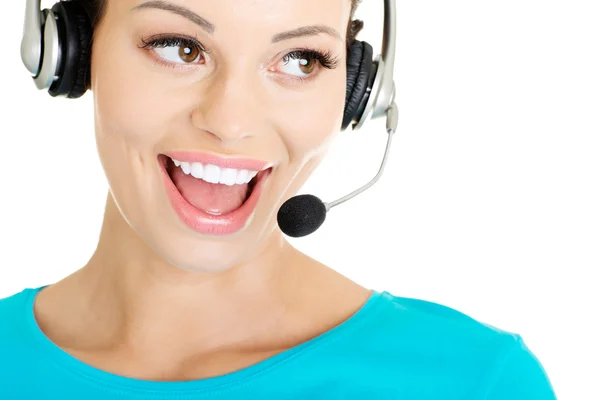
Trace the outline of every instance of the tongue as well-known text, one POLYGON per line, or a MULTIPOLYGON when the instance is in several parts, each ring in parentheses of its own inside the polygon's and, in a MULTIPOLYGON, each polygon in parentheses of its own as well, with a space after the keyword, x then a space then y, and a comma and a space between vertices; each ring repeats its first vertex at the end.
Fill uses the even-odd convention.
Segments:
POLYGON ((184 174, 181 168, 174 168, 170 175, 175 185, 183 197, 191 204, 198 209, 210 214, 222 214, 230 212, 239 208, 246 200, 248 188, 248 184, 238 184, 230 186, 223 184, 213 184, 200 179, 195 178, 191 175, 184 174))

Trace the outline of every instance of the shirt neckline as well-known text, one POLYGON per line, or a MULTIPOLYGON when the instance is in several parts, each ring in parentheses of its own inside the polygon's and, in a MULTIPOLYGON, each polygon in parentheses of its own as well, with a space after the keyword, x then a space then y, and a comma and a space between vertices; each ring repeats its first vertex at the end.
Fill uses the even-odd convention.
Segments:
POLYGON ((104 387, 108 387, 135 392, 141 391, 147 394, 185 394, 203 392, 209 390, 229 388, 246 382, 250 379, 274 370, 279 366, 317 347, 366 322, 369 317, 374 315, 378 305, 382 304, 382 298, 389 293, 372 290, 369 298, 356 312, 344 321, 325 332, 309 340, 252 365, 230 373, 213 377, 196 380, 184 381, 155 381, 138 379, 117 375, 94 367, 79 360, 59 347, 46 336, 37 323, 34 312, 34 303, 37 295, 45 286, 28 290, 25 302, 26 309, 25 313, 28 329, 43 352, 62 367, 78 375, 85 380, 91 381, 104 387))

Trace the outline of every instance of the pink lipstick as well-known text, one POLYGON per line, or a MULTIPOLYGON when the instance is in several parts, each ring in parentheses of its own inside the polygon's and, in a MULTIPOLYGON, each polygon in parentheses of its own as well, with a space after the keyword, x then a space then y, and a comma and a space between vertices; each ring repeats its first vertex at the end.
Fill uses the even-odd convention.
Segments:
POLYGON ((184 152, 169 152, 158 157, 166 190, 171 204, 178 217, 189 227, 199 233, 210 235, 229 235, 237 232, 244 228, 255 209, 266 181, 272 170, 272 163, 251 159, 219 157, 213 154, 184 152))

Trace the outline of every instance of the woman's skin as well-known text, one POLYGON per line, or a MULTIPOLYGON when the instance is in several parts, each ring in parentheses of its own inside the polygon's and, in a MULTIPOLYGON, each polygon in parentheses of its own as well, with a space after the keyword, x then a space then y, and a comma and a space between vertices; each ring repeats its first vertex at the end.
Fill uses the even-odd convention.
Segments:
POLYGON ((190 380, 219 375, 241 369, 308 340, 345 321, 364 304, 372 292, 294 249, 285 239, 276 224, 276 213, 281 203, 297 192, 320 162, 331 141, 340 130, 345 96, 346 72, 345 36, 351 5, 350 0, 169 0, 170 4, 186 7, 214 25, 212 33, 173 11, 139 6, 144 0, 109 0, 105 17, 94 33, 91 87, 94 98, 97 147, 110 187, 99 243, 89 262, 75 273, 40 292, 34 308, 41 329, 56 344, 80 360, 106 371, 139 379, 164 380, 190 380), (167 197, 157 158, 158 154, 181 150, 212 153, 225 157, 238 156, 272 162, 274 166, 249 224, 235 234, 210 236, 193 231, 177 217, 167 197), (161 50, 143 49, 141 39, 160 34, 174 34, 195 37, 209 52, 184 65, 172 62, 179 47, 171 47, 166 65, 159 63, 161 50), (304 72, 297 59, 284 66, 282 59, 289 51, 305 48, 328 51, 338 62, 333 70, 316 66, 306 81, 293 80, 304 72), (275 35, 305 26, 322 25, 338 32, 272 40, 275 35))

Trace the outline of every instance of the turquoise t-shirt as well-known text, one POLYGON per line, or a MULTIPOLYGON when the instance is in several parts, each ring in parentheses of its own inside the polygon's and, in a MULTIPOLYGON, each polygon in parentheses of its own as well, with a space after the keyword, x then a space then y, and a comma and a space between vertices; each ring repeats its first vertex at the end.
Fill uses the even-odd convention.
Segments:
POLYGON ((365 305, 345 322, 311 340, 242 370, 217 377, 185 382, 163 382, 138 380, 108 373, 81 362, 53 344, 38 327, 33 314, 33 302, 38 288, 26 290, 0 301, 0 399, 13 400, 21 399, 100 400, 122 399, 135 400, 250 399, 254 400, 283 399, 313 400, 353 399, 452 400, 456 399, 517 400, 550 400, 556 398, 546 373, 538 360, 528 349, 519 335, 509 333, 479 322, 453 309, 427 301, 394 296, 388 292, 375 291, 365 305))

